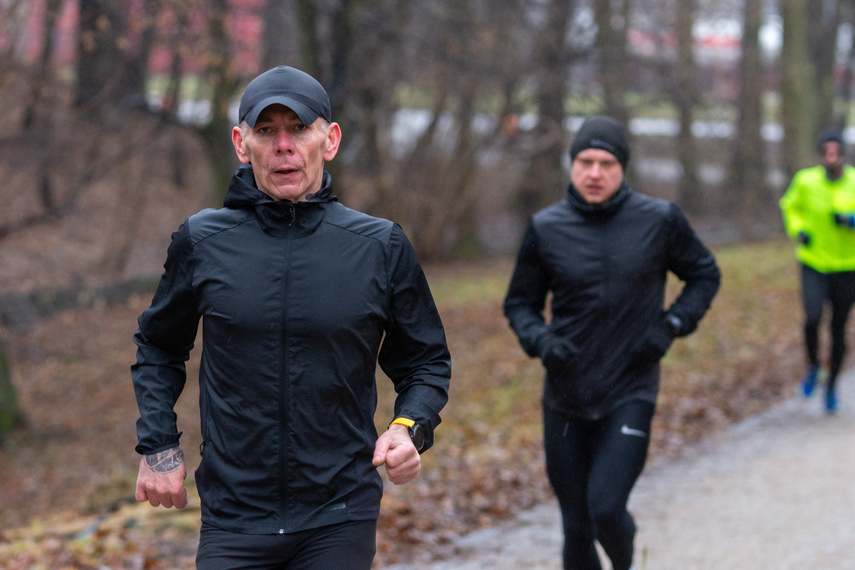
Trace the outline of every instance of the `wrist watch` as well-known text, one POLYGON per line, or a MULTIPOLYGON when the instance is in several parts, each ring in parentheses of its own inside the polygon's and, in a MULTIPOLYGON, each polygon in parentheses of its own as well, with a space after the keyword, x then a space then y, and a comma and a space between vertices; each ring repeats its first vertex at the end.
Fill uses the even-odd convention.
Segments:
POLYGON ((410 438, 417 451, 420 453, 422 452, 425 444, 424 432, 420 425, 411 419, 403 417, 398 417, 390 423, 390 426, 394 424, 399 424, 407 427, 410 438))
POLYGON ((682 330, 683 325, 683 321, 677 316, 673 314, 667 314, 666 320, 672 328, 674 334, 679 335, 682 330))

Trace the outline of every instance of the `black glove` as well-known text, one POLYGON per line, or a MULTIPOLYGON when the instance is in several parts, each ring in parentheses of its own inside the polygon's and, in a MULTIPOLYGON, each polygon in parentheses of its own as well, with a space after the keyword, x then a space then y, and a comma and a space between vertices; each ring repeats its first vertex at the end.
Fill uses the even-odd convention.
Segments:
POLYGON ((800 231, 797 235, 797 241, 801 244, 807 246, 810 242, 810 235, 803 231, 800 231))
POLYGON ((659 361, 666 353, 670 347, 676 335, 674 327, 667 319, 667 314, 663 313, 657 321, 650 327, 636 345, 632 353, 632 361, 633 365, 651 364, 659 361))
POLYGON ((569 371, 576 367, 579 350, 572 342, 566 339, 552 335, 548 335, 542 343, 539 351, 540 357, 549 376, 555 377, 564 375, 569 371))
POLYGON ((842 226, 846 227, 850 229, 855 229, 855 215, 847 215, 836 213, 834 215, 834 220, 836 224, 842 226))

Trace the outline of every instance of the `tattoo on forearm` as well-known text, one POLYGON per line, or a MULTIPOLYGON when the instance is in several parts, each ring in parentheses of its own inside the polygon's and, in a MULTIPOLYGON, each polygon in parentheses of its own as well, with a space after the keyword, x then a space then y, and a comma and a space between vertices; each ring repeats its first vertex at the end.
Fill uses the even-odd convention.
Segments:
POLYGON ((183 464, 183 451, 179 448, 165 451, 149 455, 145 455, 146 462, 150 469, 156 472, 168 472, 176 469, 183 464))

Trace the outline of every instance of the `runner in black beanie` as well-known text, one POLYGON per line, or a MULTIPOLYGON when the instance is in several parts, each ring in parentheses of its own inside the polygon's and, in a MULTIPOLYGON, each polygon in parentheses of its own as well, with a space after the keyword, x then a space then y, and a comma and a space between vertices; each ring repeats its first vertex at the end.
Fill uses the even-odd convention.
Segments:
POLYGON ((715 258, 697 237, 679 207, 666 201, 630 189, 623 174, 630 157, 627 130, 613 118, 597 115, 583 122, 570 148, 570 178, 564 198, 532 215, 524 234, 504 305, 505 314, 525 353, 542 361, 545 372, 542 396, 546 474, 560 506, 564 535, 563 567, 569 570, 603 570, 597 544, 609 559, 612 570, 630 570, 633 564, 636 524, 627 506, 630 494, 645 465, 659 387, 660 361, 676 339, 693 333, 719 288, 720 274, 715 258), (669 272, 685 284, 677 297, 666 304, 665 291, 669 272))

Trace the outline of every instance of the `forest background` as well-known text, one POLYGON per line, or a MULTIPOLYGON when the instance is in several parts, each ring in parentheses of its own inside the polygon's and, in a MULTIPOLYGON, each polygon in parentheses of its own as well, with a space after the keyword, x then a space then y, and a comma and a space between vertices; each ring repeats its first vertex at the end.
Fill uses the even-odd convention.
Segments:
MULTIPOLYGON (((487 370, 504 397, 536 399, 537 365, 519 353, 497 311, 515 250, 530 213, 561 198, 568 180, 567 146, 584 115, 608 113, 629 125, 633 154, 627 178, 637 190, 679 203, 700 235, 724 256, 737 255, 725 282, 735 294, 783 283, 769 299, 732 301, 733 317, 714 336, 682 349, 695 371, 675 358, 674 377, 713 378, 736 390, 729 399, 713 389, 700 399, 665 392, 658 420, 663 427, 660 449, 677 448, 687 425, 717 426, 785 393, 780 380, 800 362, 796 338, 776 328, 756 328, 774 306, 793 315, 795 285, 781 273, 794 269, 782 257, 779 198, 795 170, 816 162, 815 136, 823 126, 838 125, 851 141, 855 3, 851 0, 423 0, 182 0, 1 0, 0 10, 0 101, 5 112, 0 137, 0 367, 0 479, 0 530, 21 527, 62 512, 113 513, 126 501, 137 458, 132 454, 134 409, 126 407, 130 335, 161 270, 170 235, 186 216, 204 207, 219 207, 236 162, 229 137, 242 87, 259 72, 282 63, 305 69, 325 85, 344 133, 343 148, 330 167, 338 196, 348 206, 401 223, 430 272, 448 328, 470 334, 454 352, 456 382, 467 382, 466 370, 487 370), (73 487, 85 506, 60 498, 73 487), (98 449, 127 439, 127 449, 98 449), (129 432, 104 434, 103 425, 129 432)), ((445 535, 483 524, 548 495, 543 483, 513 493, 538 472, 537 420, 530 418, 501 451, 464 454, 473 441, 501 437, 477 421, 449 434, 455 468, 435 469, 443 478, 462 468, 478 489, 423 487, 388 498, 384 532, 436 549, 445 535), (402 523, 426 497, 450 508, 456 522, 402 523), (507 469, 493 469, 510 449, 525 450, 507 469)), ((381 561, 403 556, 391 539, 381 542, 381 561)), ((493 401, 490 421, 507 412, 508 402, 493 401)))

